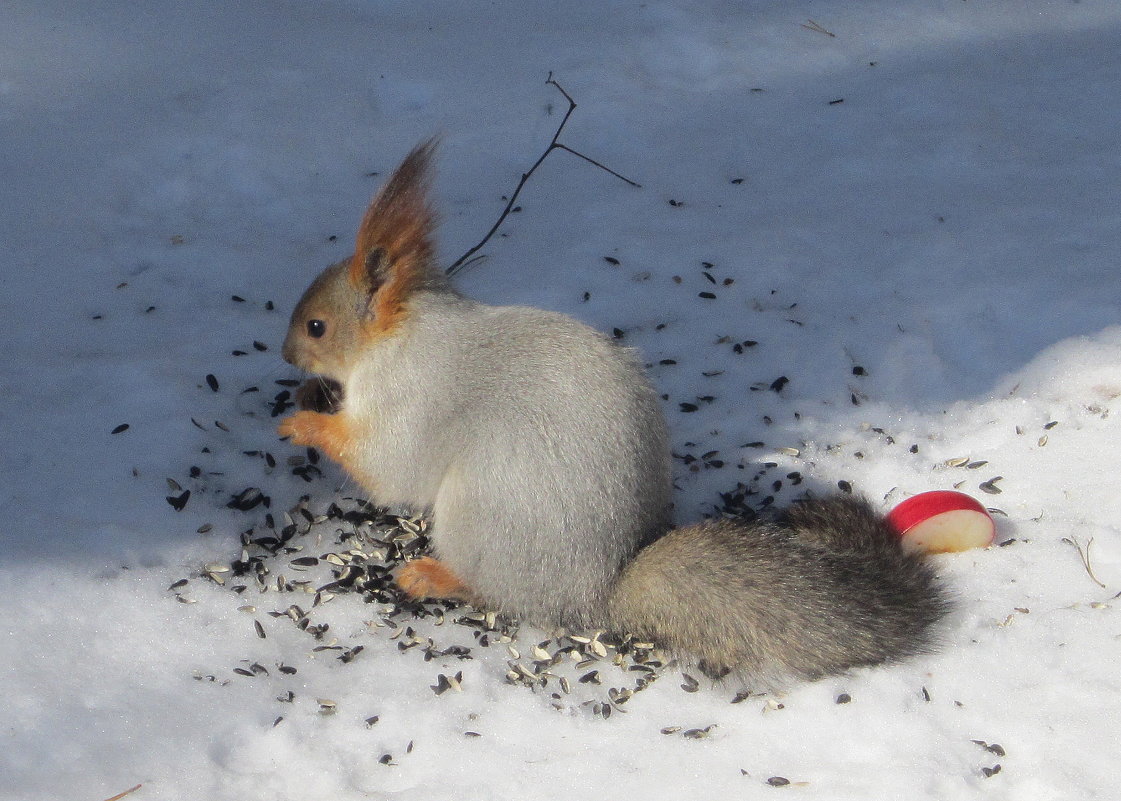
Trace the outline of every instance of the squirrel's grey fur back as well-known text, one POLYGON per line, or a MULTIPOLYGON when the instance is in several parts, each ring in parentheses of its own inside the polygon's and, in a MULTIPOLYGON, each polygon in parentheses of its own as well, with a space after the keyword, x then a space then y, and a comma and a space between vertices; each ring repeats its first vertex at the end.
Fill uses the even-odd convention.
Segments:
POLYGON ((585 626, 600 623, 613 579, 644 542, 667 530, 671 488, 668 443, 659 401, 630 352, 569 317, 532 308, 485 306, 447 291, 417 293, 402 328, 370 353, 347 381, 345 404, 355 419, 371 421, 354 446, 376 477, 378 502, 407 504, 432 511, 432 541, 436 557, 447 563, 482 600, 508 613, 549 625, 585 626))

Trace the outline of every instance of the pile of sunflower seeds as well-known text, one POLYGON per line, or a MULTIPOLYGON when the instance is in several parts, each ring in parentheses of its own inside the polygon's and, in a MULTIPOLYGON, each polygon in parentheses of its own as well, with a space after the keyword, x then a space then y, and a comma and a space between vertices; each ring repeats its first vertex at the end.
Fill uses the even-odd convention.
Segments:
MULTIPOLYGON (((193 576, 175 581, 169 588, 182 603, 192 603, 191 582, 211 582, 235 595, 240 609, 254 614, 272 603, 268 616, 288 620, 314 640, 309 656, 333 653, 340 662, 349 663, 371 644, 342 644, 318 614, 328 602, 363 603, 362 613, 370 635, 392 641, 399 653, 419 653, 425 662, 440 658, 472 659, 476 649, 499 649, 505 662, 506 683, 544 694, 555 709, 584 708, 594 715, 607 718, 662 675, 670 662, 653 644, 600 631, 577 632, 555 631, 542 638, 540 629, 520 628, 516 621, 448 601, 418 602, 400 593, 391 576, 399 565, 428 551, 427 520, 422 517, 403 517, 358 498, 343 498, 317 513, 311 509, 307 495, 278 519, 269 511, 264 523, 241 533, 241 554, 233 562, 208 562, 193 576), (475 645, 440 643, 440 634, 447 625, 467 628, 475 645)), ((432 689, 437 695, 460 688, 460 676, 440 674, 432 689)), ((268 669, 247 661, 232 669, 235 675, 253 676, 268 669)), ((232 508, 244 508, 250 499, 240 493, 231 500, 232 508)), ((259 619, 253 619, 256 637, 268 636, 259 619)), ((696 680, 681 685, 689 692, 696 691, 696 680)), ((282 672, 297 672, 292 665, 280 665, 282 672)), ((329 706, 319 712, 331 714, 329 706)))

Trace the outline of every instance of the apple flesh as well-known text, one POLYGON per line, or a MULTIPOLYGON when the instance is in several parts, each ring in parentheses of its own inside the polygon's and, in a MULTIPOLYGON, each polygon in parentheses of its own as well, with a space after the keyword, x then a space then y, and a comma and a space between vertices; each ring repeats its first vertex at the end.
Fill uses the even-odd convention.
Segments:
POLYGON ((888 522, 898 534, 905 547, 928 553, 957 552, 990 545, 995 537, 995 523, 983 505, 966 494, 949 490, 923 492, 902 502, 887 515, 888 522))

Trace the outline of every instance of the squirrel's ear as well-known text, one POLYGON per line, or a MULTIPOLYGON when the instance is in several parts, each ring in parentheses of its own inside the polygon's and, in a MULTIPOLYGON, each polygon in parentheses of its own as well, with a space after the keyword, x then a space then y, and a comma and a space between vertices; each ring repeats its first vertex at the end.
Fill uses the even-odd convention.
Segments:
POLYGON ((361 223, 348 275, 352 287, 370 294, 375 326, 382 331, 392 327, 402 313, 404 301, 435 272, 432 238, 435 221, 426 193, 431 180, 431 160, 437 144, 433 138, 416 147, 405 159, 373 199, 361 223))
POLYGON ((375 247, 365 255, 362 271, 362 280, 369 289, 374 292, 390 280, 389 260, 386 251, 380 247, 375 247))

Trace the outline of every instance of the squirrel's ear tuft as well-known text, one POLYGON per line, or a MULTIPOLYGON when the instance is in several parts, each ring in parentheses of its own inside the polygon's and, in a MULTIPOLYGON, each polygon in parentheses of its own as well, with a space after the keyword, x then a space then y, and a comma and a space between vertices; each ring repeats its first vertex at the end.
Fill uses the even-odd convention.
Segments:
POLYGON ((355 253, 350 264, 349 279, 352 286, 372 295, 374 323, 381 331, 390 328, 400 316, 404 300, 435 271, 432 239, 435 217, 429 205, 427 194, 431 179, 431 161, 438 141, 434 137, 414 148, 379 191, 366 211, 358 232, 355 253))

